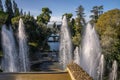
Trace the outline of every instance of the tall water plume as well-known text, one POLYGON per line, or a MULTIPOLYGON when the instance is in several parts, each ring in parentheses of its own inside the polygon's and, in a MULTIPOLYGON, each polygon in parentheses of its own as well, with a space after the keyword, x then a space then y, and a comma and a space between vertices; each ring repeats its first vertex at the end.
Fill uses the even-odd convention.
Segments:
POLYGON ((81 47, 79 48, 80 47, 76 47, 74 51, 74 62, 79 65, 80 65, 80 53, 81 47))
POLYGON ((117 67, 118 69, 117 61, 115 59, 112 66, 112 72, 110 74, 109 80, 117 80, 117 67))
POLYGON ((25 31, 23 21, 24 20, 20 19, 19 22, 18 34, 19 40, 19 52, 20 66, 20 71, 23 72, 24 71, 25 72, 30 70, 29 65, 28 52, 27 40, 25 31))
POLYGON ((95 30, 93 26, 92 26, 89 22, 85 28, 84 32, 82 36, 81 50, 80 61, 80 65, 89 75, 95 79, 97 79, 97 70, 99 63, 101 53, 101 49, 99 40, 95 30))
POLYGON ((16 48, 15 41, 13 34, 13 32, 11 27, 10 25, 8 30, 6 27, 6 25, 3 25, 2 28, 2 34, 1 32, 2 36, 2 42, 3 54, 4 52, 3 57, 2 64, 2 68, 4 72, 18 72, 19 71, 18 68, 19 68, 18 63, 18 56, 16 48))
POLYGON ((103 80, 104 70, 105 63, 104 60, 104 55, 102 54, 100 58, 100 60, 98 68, 98 80, 103 80))
POLYGON ((72 60, 72 43, 71 36, 68 25, 67 21, 66 16, 64 16, 62 22, 61 32, 60 39, 60 49, 59 53, 60 57, 60 64, 61 64, 63 69, 65 69, 67 64, 69 64, 72 60))

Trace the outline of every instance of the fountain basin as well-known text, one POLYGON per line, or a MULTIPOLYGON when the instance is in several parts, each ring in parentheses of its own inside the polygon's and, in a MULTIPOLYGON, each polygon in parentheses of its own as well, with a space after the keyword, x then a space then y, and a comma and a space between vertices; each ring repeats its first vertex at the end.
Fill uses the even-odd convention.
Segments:
POLYGON ((0 80, 71 80, 70 76, 68 72, 26 72, 12 73, 6 73, 2 72, 4 73, 0 73, 0 80))

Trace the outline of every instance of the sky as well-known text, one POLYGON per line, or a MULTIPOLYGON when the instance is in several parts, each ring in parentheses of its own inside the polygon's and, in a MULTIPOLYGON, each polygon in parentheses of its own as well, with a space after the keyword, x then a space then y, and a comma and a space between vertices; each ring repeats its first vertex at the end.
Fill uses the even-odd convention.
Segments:
MULTIPOLYGON (((29 12, 27 11, 30 11, 31 15, 35 16, 34 17, 38 16, 41 12, 41 10, 43 7, 47 7, 52 11, 51 20, 52 21, 61 21, 61 16, 65 13, 72 13, 73 15, 74 18, 76 16, 76 12, 75 12, 77 7, 80 5, 82 5, 83 6, 85 10, 84 12, 86 17, 85 16, 86 21, 90 20, 89 16, 91 15, 90 10, 91 10, 93 6, 98 6, 102 5, 104 6, 104 10, 103 11, 105 12, 109 10, 117 8, 120 9, 120 0, 15 0, 15 2, 19 5, 17 6, 21 9, 22 7, 23 11, 29 12)), ((2 0, 4 1, 6 0, 2 0)))

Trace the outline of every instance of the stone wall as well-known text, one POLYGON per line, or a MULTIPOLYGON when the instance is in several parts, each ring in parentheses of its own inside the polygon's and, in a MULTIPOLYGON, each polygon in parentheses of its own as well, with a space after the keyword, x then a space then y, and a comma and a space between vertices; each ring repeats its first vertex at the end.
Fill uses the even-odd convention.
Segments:
POLYGON ((72 63, 67 66, 67 71, 68 71, 70 75, 72 80, 93 80, 80 66, 74 63, 72 63))

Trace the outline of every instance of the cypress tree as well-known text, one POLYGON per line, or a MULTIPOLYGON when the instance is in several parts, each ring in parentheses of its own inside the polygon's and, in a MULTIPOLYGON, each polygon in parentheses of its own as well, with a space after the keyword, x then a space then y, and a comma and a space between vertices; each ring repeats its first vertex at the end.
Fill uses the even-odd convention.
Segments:
POLYGON ((0 11, 3 11, 3 8, 2 1, 0 0, 0 11))
POLYGON ((19 16, 20 15, 19 10, 19 9, 16 2, 13 0, 13 6, 14 16, 19 16))
POLYGON ((8 19, 6 24, 11 24, 11 18, 13 17, 13 13, 11 0, 5 0, 5 4, 6 12, 9 14, 8 19))
POLYGON ((21 9, 20 14, 22 17, 23 15, 23 9, 21 9))
POLYGON ((30 16, 30 10, 28 13, 28 16, 30 16))

